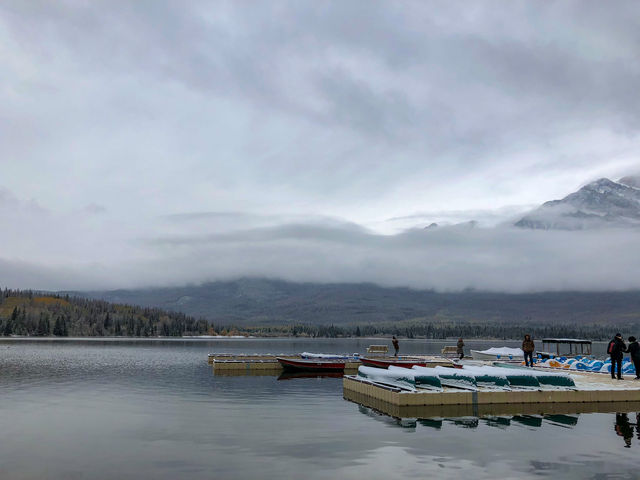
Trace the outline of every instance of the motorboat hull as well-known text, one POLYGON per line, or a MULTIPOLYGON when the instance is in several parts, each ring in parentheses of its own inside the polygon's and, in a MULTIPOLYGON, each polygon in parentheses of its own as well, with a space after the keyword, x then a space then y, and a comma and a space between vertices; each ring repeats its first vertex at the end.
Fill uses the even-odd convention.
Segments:
POLYGON ((285 371, 296 372, 343 372, 345 368, 345 361, 335 360, 307 359, 296 359, 276 357, 278 361, 285 371))

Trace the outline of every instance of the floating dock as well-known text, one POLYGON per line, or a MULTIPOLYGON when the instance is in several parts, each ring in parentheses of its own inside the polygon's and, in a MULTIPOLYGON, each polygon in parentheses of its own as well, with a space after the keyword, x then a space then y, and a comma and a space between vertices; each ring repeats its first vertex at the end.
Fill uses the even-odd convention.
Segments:
MULTIPOLYGON (((283 372, 283 369, 276 357, 295 359, 303 358, 301 355, 279 354, 208 354, 208 363, 213 366, 214 374, 230 376, 235 375, 277 375, 283 372)), ((433 366, 448 366, 452 365, 452 360, 430 356, 409 356, 399 358, 423 358, 428 359, 433 366)), ((345 374, 355 374, 362 363, 357 360, 348 360, 345 364, 345 374)), ((391 357, 377 357, 380 358, 393 358, 391 357)))
MULTIPOLYGON (((208 357, 209 364, 213 366, 214 374, 219 375, 231 376, 236 375, 278 375, 283 372, 283 368, 276 357, 285 358, 298 359, 303 358, 299 355, 289 355, 281 354, 277 355, 269 354, 248 354, 244 355, 224 354, 210 354, 208 357)), ((362 362, 356 361, 347 361, 345 364, 345 373, 356 373, 362 362)))
POLYGON ((400 417, 457 416, 476 416, 506 414, 521 414, 582 413, 630 408, 622 411, 632 411, 640 407, 640 383, 629 380, 617 381, 595 373, 570 372, 576 387, 571 389, 554 388, 501 391, 480 388, 476 391, 468 391, 452 388, 445 388, 441 391, 407 391, 397 387, 381 384, 356 376, 344 376, 343 381, 343 395, 345 399, 373 408, 389 415, 400 417))

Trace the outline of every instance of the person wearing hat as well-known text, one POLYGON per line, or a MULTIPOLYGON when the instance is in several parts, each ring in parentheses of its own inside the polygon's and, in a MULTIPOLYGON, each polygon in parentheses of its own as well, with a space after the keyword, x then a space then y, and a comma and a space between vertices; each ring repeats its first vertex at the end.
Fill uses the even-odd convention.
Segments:
POLYGON ((636 375, 635 380, 640 380, 640 345, 634 336, 630 336, 628 339, 630 342, 626 352, 630 353, 630 356, 635 368, 636 375))
POLYGON ((622 362, 624 353, 627 351, 626 345, 622 338, 622 334, 617 333, 613 339, 610 342, 608 346, 607 353, 609 353, 611 360, 611 375, 612 379, 616 378, 615 372, 617 364, 617 379, 620 380, 622 379, 622 362))

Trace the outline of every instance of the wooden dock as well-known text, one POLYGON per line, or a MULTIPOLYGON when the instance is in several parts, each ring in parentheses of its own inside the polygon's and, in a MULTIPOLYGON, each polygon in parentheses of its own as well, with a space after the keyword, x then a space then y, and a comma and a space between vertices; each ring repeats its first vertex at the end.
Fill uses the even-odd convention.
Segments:
MULTIPOLYGON (((303 358, 299 355, 275 354, 208 354, 208 363, 213 366, 214 374, 230 376, 233 375, 277 375, 282 373, 283 369, 276 357, 298 359, 303 358)), ((351 360, 346 362, 345 367, 345 374, 355 374, 362 363, 356 360, 351 360)), ((433 360, 437 357, 429 356, 424 356, 432 361, 434 366, 439 365, 447 366, 452 364, 450 360, 442 358, 440 362, 433 360)), ((408 357, 400 357, 402 358, 416 358, 416 356, 408 357)))
POLYGON ((343 380, 343 394, 344 398, 397 417, 463 416, 475 416, 509 414, 524 414, 581 413, 603 411, 631 411, 640 410, 640 382, 629 380, 616 381, 602 375, 581 372, 570 372, 576 384, 576 389, 550 389, 507 391, 494 391, 490 390, 466 391, 445 387, 442 392, 428 391, 405 391, 399 388, 378 384, 356 376, 345 376, 343 380))
MULTIPOLYGON (((243 355, 223 354, 210 354, 208 358, 209 364, 213 366, 214 374, 227 376, 238 375, 278 375, 284 371, 276 357, 296 359, 300 359, 301 355, 288 355, 282 354, 278 355, 268 354, 243 355)), ((358 368, 362 363, 358 361, 348 361, 345 365, 345 373, 357 373, 358 368)))

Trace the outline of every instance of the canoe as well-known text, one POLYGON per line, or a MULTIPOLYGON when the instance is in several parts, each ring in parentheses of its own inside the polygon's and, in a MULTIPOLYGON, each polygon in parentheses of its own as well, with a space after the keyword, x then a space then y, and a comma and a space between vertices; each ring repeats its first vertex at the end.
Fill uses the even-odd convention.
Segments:
MULTIPOLYGON (((548 387, 564 387, 575 388, 575 382, 570 376, 563 372, 551 372, 534 369, 521 366, 506 364, 498 364, 494 367, 480 367, 483 368, 487 368, 502 369, 509 380, 511 385, 517 385, 511 380, 513 379, 512 374, 508 371, 518 372, 517 376, 529 375, 535 378, 540 385, 548 387)), ((531 385, 527 383, 522 385, 531 385)))
POLYGON ((429 389, 436 389, 441 391, 443 384, 433 368, 418 367, 414 367, 411 369, 391 365, 387 370, 390 374, 396 374, 399 376, 406 376, 408 377, 413 376, 416 388, 429 389), (416 368, 420 368, 420 370, 416 370, 416 368))
POLYGON ((504 361, 508 361, 512 360, 519 361, 524 361, 524 354, 522 350, 518 348, 501 347, 499 348, 494 347, 482 351, 476 350, 470 350, 471 355, 474 360, 493 361, 499 360, 504 361))
POLYGON ((340 372, 344 371, 346 360, 318 359, 295 359, 279 357, 276 357, 281 366, 287 371, 333 371, 340 372))
POLYGON ((405 390, 415 391, 416 387, 416 383, 415 374, 409 369, 405 369, 401 372, 396 372, 381 368, 365 366, 360 366, 358 370, 358 376, 374 382, 386 385, 395 386, 405 390))

